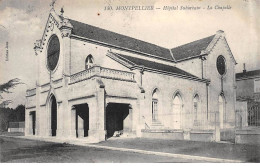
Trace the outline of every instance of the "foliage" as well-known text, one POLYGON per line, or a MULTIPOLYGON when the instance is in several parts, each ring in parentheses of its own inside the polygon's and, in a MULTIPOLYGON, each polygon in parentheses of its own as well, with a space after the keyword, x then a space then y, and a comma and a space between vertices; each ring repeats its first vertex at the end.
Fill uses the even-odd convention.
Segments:
MULTIPOLYGON (((3 99, 2 93, 13 93, 9 90, 14 88, 19 84, 23 84, 20 79, 16 78, 15 78, 13 79, 12 79, 5 83, 1 84, 0 85, 0 99, 3 99)), ((0 103, 0 107, 5 107, 11 103, 13 102, 10 100, 5 100, 0 103)))
POLYGON ((19 105, 14 109, 7 107, 8 108, 0 107, 0 130, 5 131, 7 131, 8 127, 8 123, 11 122, 18 122, 25 121, 25 106, 23 105, 19 105))

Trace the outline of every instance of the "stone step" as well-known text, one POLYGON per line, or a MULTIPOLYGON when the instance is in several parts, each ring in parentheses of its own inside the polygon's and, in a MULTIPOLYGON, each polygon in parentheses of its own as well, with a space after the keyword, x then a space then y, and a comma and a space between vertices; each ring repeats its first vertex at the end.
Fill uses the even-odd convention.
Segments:
POLYGON ((163 124, 159 121, 153 121, 151 125, 151 129, 163 129, 164 128, 163 124))

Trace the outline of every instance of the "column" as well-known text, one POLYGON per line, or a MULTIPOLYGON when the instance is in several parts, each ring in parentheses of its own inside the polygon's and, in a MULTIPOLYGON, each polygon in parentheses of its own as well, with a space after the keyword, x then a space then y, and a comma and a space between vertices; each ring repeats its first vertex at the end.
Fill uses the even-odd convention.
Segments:
POLYGON ((141 112, 141 110, 145 111, 145 103, 144 99, 145 93, 141 93, 138 95, 138 99, 134 105, 133 103, 133 131, 134 129, 137 137, 141 137, 142 133, 141 132, 142 129, 145 129, 145 121, 144 117, 145 117, 141 112))
POLYGON ((29 135, 33 135, 33 116, 32 112, 29 112, 29 135))
POLYGON ((77 130, 78 134, 78 137, 84 137, 84 121, 82 117, 78 114, 75 116, 77 116, 77 120, 78 126, 77 124, 78 128, 77 130))
POLYGON ((99 88, 98 86, 94 99, 90 101, 89 106, 89 136, 88 136, 91 141, 96 142, 104 141, 105 139, 106 132, 105 129, 105 93, 104 88, 99 88))
POLYGON ((220 141, 220 121, 219 118, 220 120, 219 116, 219 112, 216 112, 215 115, 215 140, 216 142, 220 141))
POLYGON ((132 126, 133 122, 133 112, 132 111, 133 109, 131 105, 128 106, 129 114, 127 116, 123 121, 123 127, 124 133, 131 133, 133 128, 132 126))
POLYGON ((61 102, 58 103, 57 101, 57 123, 56 121, 57 125, 56 136, 58 137, 62 137, 63 135, 63 119, 64 121, 63 117, 62 104, 61 102))
POLYGON ((70 112, 70 118, 69 116, 70 122, 70 129, 69 134, 71 138, 76 138, 76 109, 73 105, 70 112))
POLYGON ((27 108, 25 111, 25 136, 26 136, 30 135, 29 128, 30 124, 30 120, 29 111, 27 108))

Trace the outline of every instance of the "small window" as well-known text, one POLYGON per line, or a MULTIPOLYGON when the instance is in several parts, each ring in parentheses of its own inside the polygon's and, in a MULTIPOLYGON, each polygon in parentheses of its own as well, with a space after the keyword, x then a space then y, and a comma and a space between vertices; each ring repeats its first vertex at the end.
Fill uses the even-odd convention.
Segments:
POLYGON ((158 119, 158 89, 156 89, 153 91, 152 98, 152 119, 153 121, 157 121, 158 119))
POLYGON ((219 56, 218 56, 216 64, 217 68, 218 71, 221 76, 223 76, 226 72, 226 65, 225 58, 221 55, 219 56))
POLYGON ((181 117, 183 104, 181 95, 178 93, 174 96, 173 101, 173 118, 172 116, 173 120, 173 128, 176 129, 181 129, 181 117))
POLYGON ((198 116, 200 116, 200 112, 198 110, 199 105, 198 107, 199 103, 199 96, 196 94, 193 100, 193 104, 194 116, 194 120, 197 121, 198 120, 198 116))
POLYGON ((89 68, 93 67, 93 61, 94 63, 92 55, 88 55, 85 62, 85 69, 89 69, 89 68))

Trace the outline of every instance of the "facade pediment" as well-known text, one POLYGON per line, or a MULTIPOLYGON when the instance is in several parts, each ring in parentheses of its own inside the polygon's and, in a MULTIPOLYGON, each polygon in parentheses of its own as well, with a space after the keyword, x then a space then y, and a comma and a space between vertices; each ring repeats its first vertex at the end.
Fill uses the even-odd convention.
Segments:
POLYGON ((41 53, 43 49, 46 44, 47 44, 48 40, 47 40, 50 36, 54 30, 55 29, 59 29, 61 32, 61 36, 64 37, 70 37, 71 31, 73 27, 67 18, 60 16, 52 9, 47 20, 43 34, 41 39, 36 41, 34 49, 35 49, 36 55, 37 55, 40 50, 41 53))
POLYGON ((205 50, 205 51, 208 55, 214 48, 216 46, 218 42, 222 41, 224 43, 225 47, 229 53, 230 56, 233 60, 235 64, 237 64, 235 59, 233 55, 226 39, 224 32, 220 30, 220 31, 217 32, 217 36, 216 34, 215 36, 211 42, 205 50))

